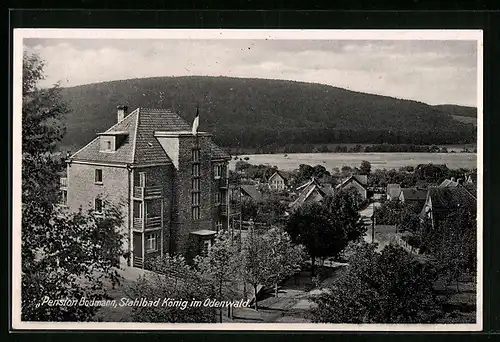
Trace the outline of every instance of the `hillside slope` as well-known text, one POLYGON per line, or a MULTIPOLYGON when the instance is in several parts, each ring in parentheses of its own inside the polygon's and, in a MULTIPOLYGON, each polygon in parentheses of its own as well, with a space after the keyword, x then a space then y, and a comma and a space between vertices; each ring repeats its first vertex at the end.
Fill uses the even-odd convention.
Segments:
POLYGON ((195 77, 167 77, 136 79, 91 84, 63 89, 63 96, 72 110, 66 117, 67 134, 62 145, 73 150, 82 146, 94 138, 96 133, 109 128, 116 120, 116 106, 122 104, 128 105, 130 110, 140 107, 173 108, 190 123, 195 115, 197 101, 200 109, 200 129, 212 131, 218 144, 228 147, 247 147, 282 146, 289 144, 362 143, 400 143, 427 144, 466 143, 475 141, 475 130, 473 125, 459 122, 443 109, 418 102, 356 92, 321 84, 274 80, 199 76, 195 77))
POLYGON ((451 115, 456 116, 468 117, 473 118, 477 118, 477 109, 473 107, 462 106, 446 104, 442 104, 444 105, 436 105, 433 107, 451 115))

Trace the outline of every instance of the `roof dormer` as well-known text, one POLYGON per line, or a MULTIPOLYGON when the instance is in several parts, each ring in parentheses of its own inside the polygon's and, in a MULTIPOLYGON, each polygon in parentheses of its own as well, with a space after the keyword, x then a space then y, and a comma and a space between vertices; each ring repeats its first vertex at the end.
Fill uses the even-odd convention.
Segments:
POLYGON ((128 132, 120 131, 112 131, 110 132, 98 133, 99 139, 99 152, 105 152, 110 153, 114 152, 124 143, 128 136, 128 132))

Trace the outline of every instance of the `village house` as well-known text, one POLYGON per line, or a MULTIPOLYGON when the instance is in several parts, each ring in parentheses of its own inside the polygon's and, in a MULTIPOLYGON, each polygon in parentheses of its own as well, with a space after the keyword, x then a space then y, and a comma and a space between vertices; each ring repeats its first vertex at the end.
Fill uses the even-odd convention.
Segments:
POLYGON ((465 188, 460 186, 458 187, 430 187, 428 190, 425 203, 420 215, 422 219, 426 218, 430 219, 433 227, 461 208, 464 208, 472 212, 476 212, 476 207, 477 203, 476 198, 469 193, 465 188))
POLYGON ((245 184, 241 184, 240 187, 241 195, 242 199, 250 199, 256 202, 260 201, 262 197, 261 193, 258 189, 256 185, 245 184))
POLYGON ((387 201, 388 200, 395 199, 399 199, 400 194, 401 192, 401 188, 400 184, 388 184, 386 190, 387 201))
POLYGON ((453 177, 450 179, 446 179, 442 181, 439 185, 441 187, 456 187, 461 183, 460 180, 455 180, 455 178, 453 177))
POLYGON ((413 188, 402 188, 400 193, 399 198, 400 201, 408 204, 412 204, 417 208, 422 208, 426 200, 427 196, 427 190, 423 189, 413 188))
POLYGON ((269 187, 271 190, 282 191, 286 189, 287 187, 287 181, 286 177, 282 174, 276 170, 269 178, 267 182, 269 187))
POLYGON ((178 115, 170 110, 138 108, 128 114, 127 106, 118 106, 117 123, 106 131, 98 134, 94 140, 67 159, 67 178, 61 179, 61 188, 65 202, 71 211, 76 211, 80 208, 92 208, 98 213, 103 213, 107 202, 120 206, 124 220, 123 228, 127 238, 123 245, 132 257, 127 260, 128 265, 143 268, 146 260, 159 255, 182 253, 187 256, 206 253, 210 246, 217 231, 229 228, 230 218, 237 209, 231 196, 227 173, 230 156, 213 143, 210 133, 196 131, 178 115))
POLYGON ((334 190, 331 184, 321 184, 316 178, 312 177, 311 180, 296 188, 298 194, 297 198, 289 205, 291 211, 295 210, 306 203, 314 202, 318 203, 322 202, 324 198, 328 195, 334 196, 334 190))
POLYGON ((464 183, 467 184, 477 184, 477 172, 472 172, 465 175, 464 183))
POLYGON ((336 189, 338 190, 345 189, 343 190, 353 189, 359 193, 362 199, 362 200, 366 200, 368 197, 368 191, 366 187, 367 183, 367 175, 351 175, 351 176, 344 180, 344 181, 337 185, 336 189))

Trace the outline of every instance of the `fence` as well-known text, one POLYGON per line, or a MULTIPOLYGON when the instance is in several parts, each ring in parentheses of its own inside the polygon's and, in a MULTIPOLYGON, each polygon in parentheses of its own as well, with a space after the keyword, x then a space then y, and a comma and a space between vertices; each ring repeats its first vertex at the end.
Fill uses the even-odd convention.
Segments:
POLYGON ((412 254, 420 254, 420 249, 412 246, 406 241, 402 238, 400 234, 396 234, 395 237, 395 242, 406 250, 412 254))

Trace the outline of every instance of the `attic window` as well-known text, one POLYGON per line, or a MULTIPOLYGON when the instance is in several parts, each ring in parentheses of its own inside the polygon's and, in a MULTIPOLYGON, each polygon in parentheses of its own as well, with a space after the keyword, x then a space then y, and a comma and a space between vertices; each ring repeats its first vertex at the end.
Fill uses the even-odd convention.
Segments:
POLYGON ((107 140, 106 143, 106 150, 110 151, 112 148, 112 146, 111 141, 107 140))

